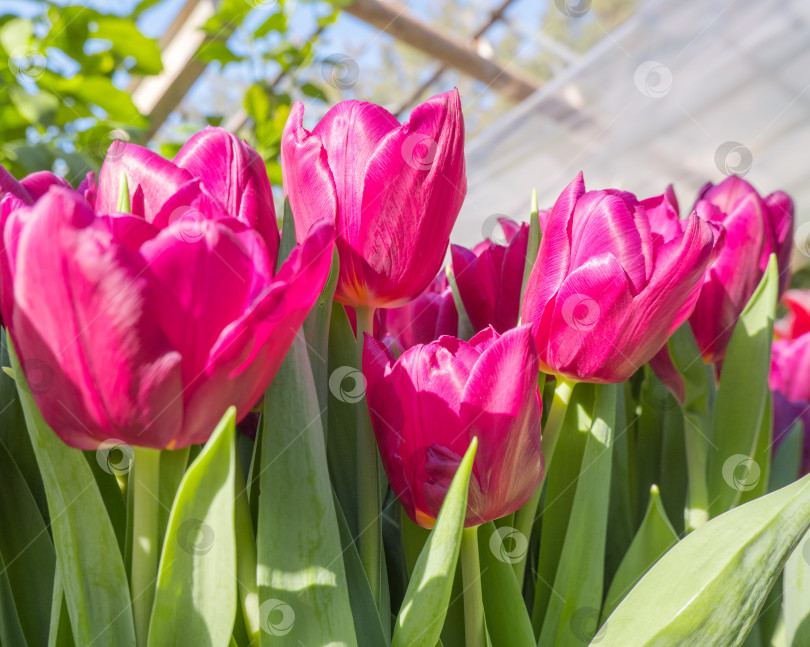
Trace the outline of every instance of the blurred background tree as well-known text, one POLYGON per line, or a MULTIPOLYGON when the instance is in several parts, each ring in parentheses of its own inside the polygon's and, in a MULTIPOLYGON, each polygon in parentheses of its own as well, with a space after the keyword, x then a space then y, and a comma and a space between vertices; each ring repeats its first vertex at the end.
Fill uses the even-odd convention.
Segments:
MULTIPOLYGON (((191 134, 207 124, 223 126, 247 139, 266 159, 271 183, 280 185, 279 137, 294 99, 306 102, 308 121, 317 118, 339 100, 354 98, 378 102, 404 119, 412 107, 429 96, 457 86, 462 94, 468 133, 472 136, 515 104, 482 83, 450 69, 437 73, 441 63, 340 11, 341 0, 218 0, 196 31, 203 36, 193 58, 203 66, 197 80, 161 123, 149 123, 148 109, 140 108, 138 85, 171 65, 165 39, 175 17, 191 6, 213 0, 90 0, 82 6, 42 0, 0 0, 0 162, 17 176, 48 168, 76 183, 90 170, 97 170, 112 139, 121 139, 149 145, 170 157, 191 134)), ((553 77, 634 12, 639 0, 604 0, 591 6, 587 0, 513 0, 502 17, 471 45, 481 56, 497 58, 505 66, 530 74, 541 83, 553 77), (574 16, 568 6, 587 4, 589 10, 574 16)), ((501 0, 386 0, 392 5, 465 41, 485 23, 501 0)))

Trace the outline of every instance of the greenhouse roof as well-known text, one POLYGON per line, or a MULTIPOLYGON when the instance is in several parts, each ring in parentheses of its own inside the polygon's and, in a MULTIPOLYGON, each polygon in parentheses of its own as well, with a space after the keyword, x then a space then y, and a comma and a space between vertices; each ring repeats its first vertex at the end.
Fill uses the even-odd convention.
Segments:
POLYGON ((810 200, 810 179, 805 160, 810 144, 810 50, 807 45, 810 4, 804 1, 707 3, 696 0, 648 0, 633 17, 605 38, 585 56, 468 143, 468 196, 454 233, 454 243, 474 244, 497 213, 525 221, 531 198, 525 187, 536 187, 541 207, 550 207, 564 186, 582 169, 588 188, 618 187, 645 197, 662 192, 668 183, 674 183, 683 212, 691 207, 696 192, 707 181, 719 182, 728 172, 741 174, 765 194, 780 188, 790 193, 797 202, 797 261, 809 256, 810 216, 803 208, 810 200))

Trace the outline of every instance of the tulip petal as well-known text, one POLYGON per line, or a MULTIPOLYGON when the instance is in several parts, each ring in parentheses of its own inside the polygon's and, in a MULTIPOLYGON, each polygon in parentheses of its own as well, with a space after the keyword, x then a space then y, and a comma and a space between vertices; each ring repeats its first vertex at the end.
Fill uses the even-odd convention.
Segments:
MULTIPOLYGON (((635 300, 632 315, 622 333, 623 344, 634 349, 635 361, 632 370, 651 359, 661 348, 672 333, 691 315, 701 291, 704 273, 713 257, 715 243, 719 234, 714 226, 706 222, 693 213, 686 222, 686 227, 681 240, 674 240, 658 250, 655 271, 647 287, 635 300)), ((631 369, 626 365, 624 370, 631 369)))
POLYGON ((109 148, 99 175, 96 209, 103 214, 117 211, 119 187, 122 173, 126 173, 130 197, 130 213, 144 217, 147 221, 152 222, 164 203, 181 187, 192 179, 191 174, 148 149, 119 141, 114 141, 109 148))
POLYGON ((615 376, 607 366, 608 361, 618 356, 622 358, 627 347, 624 340, 619 334, 632 307, 632 290, 623 268, 611 254, 593 258, 574 271, 566 278, 553 303, 553 315, 547 320, 541 320, 537 326, 548 326, 548 339, 546 348, 538 347, 541 360, 556 372, 574 379, 585 379, 592 382, 611 382, 626 379, 629 375, 615 376))
POLYGON ((32 204, 33 200, 27 190, 0 164, 0 202, 8 194, 15 196, 26 204, 32 204))
POLYGON ((185 400, 191 398, 195 385, 205 373, 210 350, 226 326, 240 317, 249 301, 253 270, 252 259, 231 229, 215 221, 204 220, 197 222, 174 222, 141 248, 141 253, 148 265, 148 272, 156 289, 159 320, 170 341, 183 357, 183 382, 186 387, 185 400))
POLYGON ((533 267, 527 285, 522 310, 522 321, 537 321, 544 317, 544 313, 551 304, 553 297, 562 283, 568 271, 571 253, 569 234, 569 223, 578 199, 585 193, 585 187, 582 172, 568 185, 557 199, 544 227, 538 255, 533 267))
POLYGON ((67 180, 48 171, 38 171, 27 176, 20 181, 20 186, 24 188, 31 197, 34 202, 40 199, 52 186, 68 189, 73 189, 67 180))
POLYGON ((245 416, 273 379, 303 322, 319 295, 327 279, 331 264, 334 230, 330 224, 323 223, 313 228, 303 245, 293 250, 273 281, 234 321, 224 328, 209 353, 206 370, 206 378, 193 393, 187 405, 188 415, 186 430, 192 442, 198 442, 210 433, 208 419, 217 413, 216 403, 232 404, 237 407, 237 420, 245 416))
POLYGON ((276 258, 279 242, 279 236, 272 193, 264 162, 257 152, 237 137, 220 128, 208 127, 192 137, 180 150, 173 162, 194 177, 200 178, 204 187, 224 208, 226 213, 259 231, 265 239, 271 258, 276 258))
POLYGON ((337 218, 338 202, 336 186, 329 164, 326 151, 319 138, 313 135, 303 128, 304 106, 299 102, 295 102, 282 134, 281 149, 281 158, 284 192, 289 199, 295 220, 296 239, 300 245, 312 227, 319 220, 325 219, 334 224, 337 218))
POLYGON ((480 497, 471 496, 467 523, 473 525, 514 512, 530 499, 539 484, 543 468, 540 424, 542 408, 537 385, 539 366, 535 344, 532 338, 530 325, 525 325, 507 332, 485 350, 474 366, 462 395, 461 418, 468 438, 478 437, 481 449, 474 464, 475 484, 480 490, 480 497), (484 505, 486 509, 475 509, 475 503, 484 505))
MULTIPOLYGON (((762 258, 767 232, 763 214, 764 204, 755 193, 749 193, 723 221, 725 229, 725 240, 719 255, 709 269, 691 321, 694 333, 706 361, 721 360, 733 332, 734 323, 761 279, 761 271, 740 272, 740 264, 762 258)), ((709 213, 702 210, 697 213, 709 213)))
POLYGON ((398 120, 386 110, 376 104, 351 100, 341 102, 329 110, 312 131, 312 135, 318 138, 326 151, 328 162, 335 184, 339 208, 337 219, 338 235, 347 240, 358 240, 361 234, 361 208, 363 196, 363 180, 370 161, 380 141, 392 130, 399 128, 398 120))
POLYGON ((506 250, 499 273, 499 287, 495 304, 495 315, 493 325, 499 332, 503 333, 517 325, 519 317, 521 293, 528 244, 529 226, 524 224, 516 233, 510 242, 506 250))
POLYGON ((496 305, 501 287, 499 281, 505 253, 504 247, 493 244, 477 257, 474 252, 457 245, 451 245, 451 255, 453 267, 453 273, 463 305, 473 327, 477 331, 495 323, 496 305))
POLYGON ((38 371, 41 377, 34 395, 46 421, 69 445, 91 450, 107 438, 105 430, 114 429, 133 444, 160 447, 182 427, 180 359, 159 328, 152 312, 153 303, 142 259, 112 241, 107 226, 95 222, 91 209, 72 191, 54 188, 32 208, 35 212, 22 229, 13 270, 15 299, 12 335, 24 369, 38 371))
POLYGON ((590 259, 610 253, 625 270, 634 293, 638 293, 644 287, 646 280, 645 257, 639 228, 625 201, 619 197, 603 191, 593 191, 585 194, 578 200, 572 217, 571 238, 572 255, 569 272, 583 265, 590 259))
POLYGON ((414 109, 409 122, 393 130, 381 141, 369 160, 365 177, 359 222, 345 223, 342 210, 339 220, 339 239, 346 240, 345 232, 358 231, 358 238, 350 238, 354 256, 340 247, 342 266, 360 282, 355 287, 344 281, 338 288, 338 299, 365 298, 368 304, 391 307, 413 298, 426 288, 441 267, 451 231, 467 190, 463 151, 464 129, 458 92, 452 91, 432 98, 414 109))

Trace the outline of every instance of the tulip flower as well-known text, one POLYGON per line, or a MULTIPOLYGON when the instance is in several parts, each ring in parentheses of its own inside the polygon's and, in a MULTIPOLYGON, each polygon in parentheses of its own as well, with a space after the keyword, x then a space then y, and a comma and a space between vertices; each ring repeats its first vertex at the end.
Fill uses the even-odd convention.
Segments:
POLYGON ((723 359, 737 319, 761 280, 766 268, 770 254, 776 254, 780 277, 780 294, 785 290, 789 277, 789 261, 792 238, 794 206, 790 197, 779 190, 763 199, 750 184, 733 175, 716 186, 709 184, 701 191, 695 206, 697 214, 708 221, 722 224, 726 231, 725 243, 721 252, 706 273, 701 293, 690 322, 705 363, 717 362, 723 359))
POLYGON ((407 304, 398 308, 377 311, 384 315, 384 327, 386 336, 395 343, 400 352, 418 344, 427 344, 444 335, 456 336, 458 332, 458 315, 451 290, 445 273, 441 271, 421 295, 407 304))
POLYGON ((523 326, 499 335, 492 327, 480 332, 467 343, 446 335, 429 344, 412 346, 396 362, 384 344, 366 335, 363 370, 368 383, 366 394, 374 431, 389 481, 411 519, 425 527, 432 527, 457 466, 474 436, 479 443, 471 481, 465 526, 475 526, 511 513, 530 499, 540 483, 543 471, 540 422, 542 405, 537 386, 539 367, 536 351, 529 326, 523 326))
POLYGON ((111 213, 117 209, 121 174, 126 173, 130 197, 129 212, 162 229, 181 218, 187 223, 210 216, 217 218, 233 218, 256 230, 263 237, 270 257, 275 258, 278 250, 279 238, 272 193, 263 161, 257 152, 233 135, 220 128, 207 127, 192 137, 179 151, 172 162, 145 148, 116 141, 110 147, 100 173, 95 208, 102 213, 111 213))
POLYGON ((463 119, 457 90, 436 96, 414 109, 408 122, 400 125, 396 118, 378 105, 348 100, 332 108, 310 132, 302 126, 304 107, 298 102, 293 107, 282 136, 281 153, 285 195, 289 198, 299 242, 315 222, 325 218, 335 224, 340 262, 340 274, 335 297, 338 302, 363 308, 400 307, 423 292, 440 268, 448 246, 450 234, 466 193, 463 119))
POLYGON ((493 241, 485 241, 472 250, 456 245, 451 246, 453 273, 465 311, 475 331, 479 331, 491 325, 501 333, 517 325, 520 307, 520 299, 528 240, 529 226, 525 224, 519 226, 508 219, 501 219, 507 223, 504 229, 507 245, 500 245, 493 241))
POLYGON ((695 215, 679 221, 677 203, 671 190, 660 196, 640 201, 629 193, 612 190, 586 192, 581 173, 560 195, 548 218, 536 262, 530 274, 522 308, 522 321, 532 322, 542 370, 571 381, 606 383, 624 381, 658 352, 675 329, 689 317, 697 299, 706 267, 711 261, 721 230, 695 215))
MULTIPOLYGON (((111 437, 139 447, 179 448, 206 440, 229 405, 236 406, 238 420, 244 417, 267 387, 328 276, 334 233, 328 222, 316 227, 276 273, 277 241, 267 240, 274 228, 259 222, 269 207, 258 213, 245 204, 255 196, 270 193, 266 177, 248 169, 250 156, 241 157, 242 173, 233 158, 218 156, 216 146, 207 150, 208 168, 195 170, 206 177, 179 184, 158 170, 169 168, 138 147, 119 150, 113 145, 113 161, 103 167, 95 212, 81 194, 54 181, 43 195, 22 181, 30 199, 2 198, 1 309, 34 398, 45 420, 69 446, 90 450, 111 437), (131 175, 133 214, 116 213, 111 194, 111 166, 131 175), (234 184, 244 190, 240 203, 234 184)), ((193 168, 188 156, 179 157, 187 168, 193 168)), ((221 136, 206 130, 205 140, 221 136)))

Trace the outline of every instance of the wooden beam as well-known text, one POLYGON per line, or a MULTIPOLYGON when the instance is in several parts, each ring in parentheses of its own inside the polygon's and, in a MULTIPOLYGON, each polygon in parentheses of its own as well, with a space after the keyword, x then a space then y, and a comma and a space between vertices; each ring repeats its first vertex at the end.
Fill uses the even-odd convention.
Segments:
MULTIPOLYGON (((400 104, 399 108, 392 113, 399 117, 422 96, 422 93, 426 90, 442 76, 449 68, 447 64, 442 64, 434 70, 433 74, 428 79, 412 92, 407 99, 400 104)), ((496 8, 492 10, 488 18, 473 34, 471 40, 474 45, 496 22, 504 19, 504 12, 514 0, 504 0, 496 8)))
POLYGON ((138 108, 149 120, 149 126, 141 139, 146 142, 154 135, 206 68, 206 64, 195 58, 196 53, 207 37, 200 29, 216 10, 212 0, 187 0, 169 27, 161 40, 161 56, 164 69, 159 75, 140 79, 134 79, 129 88, 133 101, 138 108))
POLYGON ((464 43, 444 31, 422 23, 406 13, 404 9, 398 9, 380 0, 354 0, 342 8, 344 12, 354 16, 429 55, 441 62, 465 74, 485 83, 493 90, 517 102, 524 100, 540 87, 540 82, 517 70, 508 70, 496 61, 486 59, 464 43))

